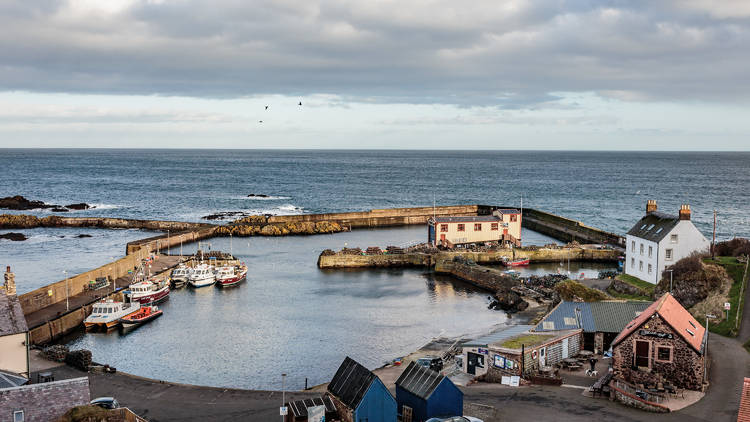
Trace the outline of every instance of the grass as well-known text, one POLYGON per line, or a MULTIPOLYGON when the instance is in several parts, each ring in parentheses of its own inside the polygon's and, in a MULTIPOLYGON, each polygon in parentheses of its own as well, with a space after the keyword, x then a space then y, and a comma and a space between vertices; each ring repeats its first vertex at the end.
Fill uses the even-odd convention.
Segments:
POLYGON ((634 295, 616 292, 612 288, 608 287, 606 291, 611 296, 614 298, 635 301, 653 301, 652 297, 640 295, 634 295))
MULTIPOLYGON (((743 282, 742 278, 744 274, 745 264, 741 263, 734 257, 717 257, 716 261, 709 258, 704 259, 704 263, 709 264, 715 264, 724 267, 730 277, 734 280, 729 292, 729 303, 731 304, 728 319, 723 319, 719 324, 713 324, 709 323, 709 330, 710 332, 726 336, 736 337, 738 333, 736 326, 736 322, 742 320, 742 314, 745 303, 739 306, 740 292, 743 282)), ((746 348, 750 346, 745 344, 746 348)))
POLYGON ((545 335, 527 334, 510 338, 501 343, 499 347, 510 349, 520 349, 522 345, 528 347, 532 347, 536 345, 541 344, 555 337, 554 335, 545 335))
POLYGON ((625 274, 621 274, 617 276, 619 280, 638 288, 646 292, 651 296, 654 292, 656 285, 652 284, 630 275, 625 274))
POLYGON ((599 290, 588 287, 576 281, 568 279, 555 285, 554 289, 560 296, 562 300, 570 301, 580 299, 586 302, 593 302, 611 299, 605 293, 599 290))

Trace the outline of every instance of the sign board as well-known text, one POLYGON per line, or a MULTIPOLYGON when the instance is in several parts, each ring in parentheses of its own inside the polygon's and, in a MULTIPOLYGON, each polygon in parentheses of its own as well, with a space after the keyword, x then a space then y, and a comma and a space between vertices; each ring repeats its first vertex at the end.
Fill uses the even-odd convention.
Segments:
POLYGON ((639 333, 641 336, 645 336, 661 338, 666 339, 673 339, 673 334, 671 333, 660 332, 645 330, 640 330, 639 333))
POLYGON ((286 416, 288 413, 288 408, 286 406, 282 406, 281 408, 280 406, 280 415, 282 416, 286 416))
POLYGON ((511 381, 511 377, 509 376, 502 376, 501 383, 503 385, 510 385, 511 381))
POLYGON ((510 386, 517 387, 520 385, 520 377, 518 376, 511 376, 510 379, 510 386))
POLYGON ((506 362, 506 358, 500 355, 495 355, 494 358, 494 366, 498 368, 505 368, 506 362))
POLYGON ((319 406, 307 407, 308 416, 308 422, 325 422, 325 405, 320 405, 319 406))
POLYGON ((488 354, 488 350, 483 348, 478 348, 478 353, 487 355, 488 354))
POLYGON ((732 305, 728 302, 725 302, 724 305, 724 309, 726 310, 730 310, 731 306, 732 305))

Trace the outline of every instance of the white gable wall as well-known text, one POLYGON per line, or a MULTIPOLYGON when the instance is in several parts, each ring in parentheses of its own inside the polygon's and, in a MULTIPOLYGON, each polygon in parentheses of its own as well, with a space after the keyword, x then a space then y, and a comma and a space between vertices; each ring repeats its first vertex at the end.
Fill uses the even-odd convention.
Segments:
POLYGON ((626 235, 626 260, 624 266, 624 273, 651 283, 656 284, 659 278, 658 264, 659 246, 656 242, 639 238, 632 235, 626 235), (651 253, 649 256, 649 248, 651 248, 651 253), (651 270, 649 273, 649 264, 651 270))
POLYGON ((690 220, 681 220, 659 243, 659 275, 663 272, 665 268, 688 256, 697 251, 702 252, 710 252, 710 243, 690 220), (673 251, 670 259, 667 259, 666 252, 669 248, 673 251), (673 235, 677 236, 676 242, 671 239, 673 235))

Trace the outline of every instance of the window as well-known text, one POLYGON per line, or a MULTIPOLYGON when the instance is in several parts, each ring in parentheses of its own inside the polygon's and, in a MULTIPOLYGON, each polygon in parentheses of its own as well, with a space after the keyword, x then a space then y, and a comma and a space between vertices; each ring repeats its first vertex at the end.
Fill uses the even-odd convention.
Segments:
POLYGON ((633 258, 631 258, 631 268, 635 268, 635 259, 633 258))
POLYGON ((645 229, 647 225, 648 224, 644 224, 641 226, 641 230, 645 229))
POLYGON ((658 347, 657 348, 657 361, 670 362, 672 362, 672 348, 670 347, 660 346, 658 347))
POLYGON ((670 242, 673 243, 678 243, 678 235, 676 234, 672 234, 670 237, 670 242))
POLYGON ((24 422, 25 418, 24 411, 22 410, 18 410, 20 411, 14 411, 13 414, 13 422, 24 422))
POLYGON ((441 224, 440 227, 440 231, 443 232, 448 232, 448 224, 441 224))
POLYGON ((654 228, 655 224, 651 224, 646 230, 647 231, 649 231, 654 228))
POLYGON ((636 245, 635 241, 632 241, 631 246, 632 246, 631 248, 634 253, 636 249, 636 245))
POLYGON ((512 215, 510 215, 510 222, 517 222, 517 218, 518 216, 514 214, 512 215))
POLYGON ((649 246, 648 251, 648 257, 651 258, 653 254, 653 247, 651 246, 649 246))
POLYGON ((642 242, 640 245, 640 255, 643 255, 644 253, 644 245, 642 242))
POLYGON ((458 224, 457 226, 457 230, 461 232, 464 231, 465 231, 465 224, 458 224))
POLYGON ((648 274, 651 274, 652 272, 652 264, 648 264, 648 274))
POLYGON ((643 261, 639 261, 639 271, 643 271, 643 261))
POLYGON ((480 223, 475 223, 474 226, 474 231, 481 231, 482 229, 482 224, 480 223))
POLYGON ((666 249, 665 252, 665 259, 668 260, 672 260, 673 258, 673 250, 671 249, 666 249))
POLYGON ((497 231, 499 227, 498 224, 499 223, 491 223, 491 230, 493 231, 497 231))

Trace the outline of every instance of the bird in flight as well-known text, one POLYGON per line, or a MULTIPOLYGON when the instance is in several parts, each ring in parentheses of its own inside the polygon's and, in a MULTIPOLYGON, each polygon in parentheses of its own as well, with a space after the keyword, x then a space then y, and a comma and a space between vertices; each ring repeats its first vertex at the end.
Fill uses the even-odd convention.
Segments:
POLYGON ((263 121, 261 120, 259 120, 259 123, 263 123, 263 121))
POLYGON ((269 107, 267 104, 265 107, 266 111, 269 107))
POLYGON ((302 106, 302 102, 300 101, 298 105, 301 106, 302 106))

